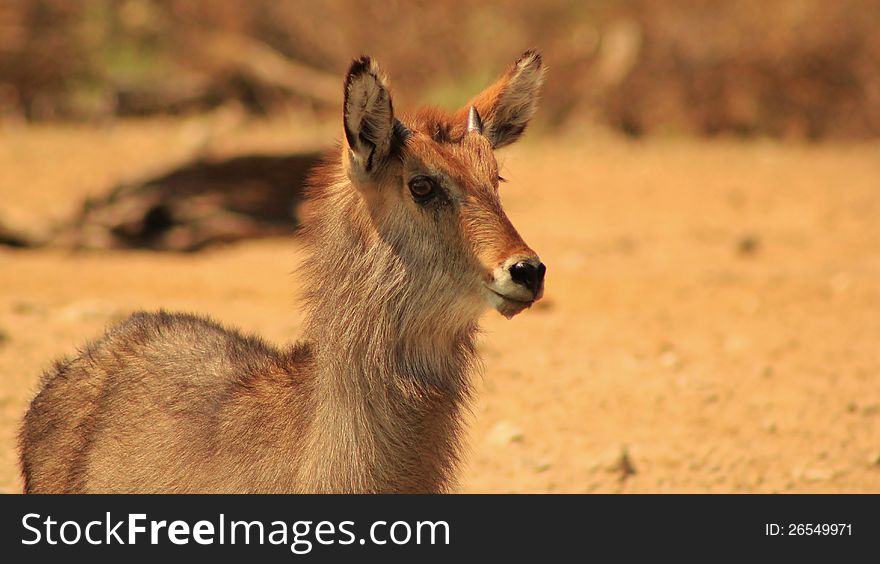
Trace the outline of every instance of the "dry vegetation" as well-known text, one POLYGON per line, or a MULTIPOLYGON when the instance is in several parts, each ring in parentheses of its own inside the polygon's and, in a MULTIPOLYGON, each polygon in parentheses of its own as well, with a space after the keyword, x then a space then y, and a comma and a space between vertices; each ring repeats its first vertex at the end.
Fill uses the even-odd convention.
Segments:
POLYGON ((335 111, 339 73, 353 56, 364 51, 379 58, 391 70, 399 100, 459 104, 526 46, 540 46, 553 69, 541 118, 545 127, 558 127, 587 119, 609 124, 633 135, 669 131, 811 138, 871 137, 880 131, 880 0, 776 0, 683 0, 564 0, 475 3, 462 0, 400 2, 393 4, 351 0, 321 2, 254 0, 89 0, 75 3, 56 0, 18 0, 0 5, 0 113, 11 119, 98 119, 111 115, 194 112, 236 100, 251 111, 264 114, 288 106, 335 111))

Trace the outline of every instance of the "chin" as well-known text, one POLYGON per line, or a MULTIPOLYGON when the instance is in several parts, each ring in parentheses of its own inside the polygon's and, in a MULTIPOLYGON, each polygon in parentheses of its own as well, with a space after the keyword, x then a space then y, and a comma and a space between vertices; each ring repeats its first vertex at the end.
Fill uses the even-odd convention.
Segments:
POLYGON ((510 319, 527 309, 535 302, 533 301, 522 301, 504 297, 492 291, 488 291, 487 299, 491 307, 508 319, 510 319))

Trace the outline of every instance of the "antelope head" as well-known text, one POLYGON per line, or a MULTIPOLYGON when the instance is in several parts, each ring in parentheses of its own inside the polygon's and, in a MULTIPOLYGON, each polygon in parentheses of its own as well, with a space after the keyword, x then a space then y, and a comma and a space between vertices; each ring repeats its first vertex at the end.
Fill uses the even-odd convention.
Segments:
POLYGON ((472 312, 491 307, 510 319, 542 297, 545 266, 518 233, 503 210, 499 196, 499 173, 494 151, 514 142, 522 135, 535 111, 545 72, 540 53, 528 50, 493 84, 454 113, 428 107, 400 117, 395 115, 387 83, 375 62, 366 56, 353 62, 345 80, 343 170, 366 204, 374 236, 386 241, 412 279, 412 293, 421 293, 452 311, 459 305, 472 312))

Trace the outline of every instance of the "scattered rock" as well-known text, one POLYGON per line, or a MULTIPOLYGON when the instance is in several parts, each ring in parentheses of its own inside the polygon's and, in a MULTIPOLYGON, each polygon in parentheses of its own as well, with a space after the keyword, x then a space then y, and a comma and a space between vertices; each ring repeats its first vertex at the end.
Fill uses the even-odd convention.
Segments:
POLYGON ((737 241, 736 250, 738 255, 743 256, 751 256, 757 253, 760 248, 761 244, 760 238, 754 234, 745 234, 737 241))
POLYGON ((47 309, 45 306, 31 302, 23 301, 17 301, 12 303, 11 308, 12 312, 18 315, 36 315, 45 316, 47 313, 47 309))
POLYGON ((535 471, 538 473, 542 473, 547 471, 552 468, 552 462, 544 460, 538 462, 535 466, 535 471))
POLYGON ((728 335, 723 342, 723 349, 727 354, 736 355, 745 352, 750 347, 750 342, 748 338, 742 335, 728 335))
POLYGON ((662 352, 658 358, 658 361, 661 367, 668 368, 679 368, 681 365, 681 359, 675 351, 671 350, 667 350, 662 352))
POLYGON ((813 467, 815 468, 800 468, 793 470, 792 475, 797 480, 814 483, 830 481, 836 477, 837 473, 833 470, 826 468, 813 467))
POLYGON ((521 430, 512 423, 508 421, 500 421, 490 430, 487 436, 488 443, 501 446, 523 441, 524 436, 521 430))
POLYGON ((116 314, 118 310, 114 304, 99 300, 83 300, 71 304, 59 311, 59 318, 68 321, 82 321, 108 318, 116 314))
POLYGON ((628 237, 622 237, 614 242, 613 246, 614 250, 622 254, 629 255, 633 254, 637 249, 638 245, 636 241, 628 237))
POLYGON ((758 296, 751 294, 745 296, 741 299, 740 306, 741 311, 747 315, 753 316, 759 313, 761 309, 761 300, 758 296))
POLYGON ((839 295, 843 294, 852 286, 852 279, 850 275, 844 272, 841 272, 836 274, 830 279, 829 284, 831 290, 834 294, 839 295))
POLYGON ((631 458, 627 448, 623 446, 617 460, 610 469, 611 471, 619 474, 619 480, 622 482, 626 480, 631 476, 636 474, 637 472, 631 458))

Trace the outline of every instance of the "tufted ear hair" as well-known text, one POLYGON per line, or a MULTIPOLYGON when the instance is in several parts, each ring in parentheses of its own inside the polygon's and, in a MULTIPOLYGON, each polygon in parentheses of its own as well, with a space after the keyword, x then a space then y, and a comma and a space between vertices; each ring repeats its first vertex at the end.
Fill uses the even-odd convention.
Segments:
POLYGON ((392 101, 386 85, 386 81, 378 66, 372 58, 364 56, 352 62, 345 80, 343 118, 347 171, 353 178, 363 180, 376 174, 390 154, 395 136, 395 130, 403 127, 394 117, 392 101))
POLYGON ((463 124, 470 115, 470 107, 475 108, 481 120, 483 132, 495 149, 511 144, 521 136, 536 111, 541 87, 545 77, 545 69, 540 53, 533 49, 527 51, 494 83, 470 101, 456 113, 455 119, 463 124))

